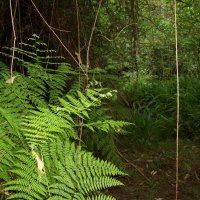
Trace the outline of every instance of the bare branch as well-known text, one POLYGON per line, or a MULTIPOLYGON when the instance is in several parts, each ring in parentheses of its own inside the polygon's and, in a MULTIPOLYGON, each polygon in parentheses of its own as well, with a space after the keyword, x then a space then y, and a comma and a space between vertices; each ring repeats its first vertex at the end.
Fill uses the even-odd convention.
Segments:
POLYGON ((13 33, 13 41, 12 56, 10 70, 10 74, 12 80, 13 74, 13 66, 15 53, 16 41, 16 34, 14 20, 13 11, 12 4, 12 0, 10 0, 10 10, 11 18, 13 33))
POLYGON ((32 1, 34 0, 30 0, 35 9, 46 25, 52 32, 58 40, 63 47, 75 62, 82 70, 84 74, 85 74, 84 70, 77 60, 76 59, 65 45, 59 37, 48 23, 45 19, 41 13, 38 9, 34 2, 32 1))
POLYGON ((89 68, 90 64, 90 60, 89 55, 90 57, 90 51, 91 43, 94 31, 96 24, 100 9, 102 4, 102 0, 100 0, 99 3, 99 4, 96 14, 95 18, 91 32, 87 48, 86 57, 86 86, 87 88, 89 78, 88 75, 89 68))

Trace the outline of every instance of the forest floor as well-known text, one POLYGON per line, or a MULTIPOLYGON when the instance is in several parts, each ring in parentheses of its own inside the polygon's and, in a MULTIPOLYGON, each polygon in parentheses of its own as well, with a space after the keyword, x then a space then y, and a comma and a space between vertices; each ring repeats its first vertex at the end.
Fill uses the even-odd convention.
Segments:
MULTIPOLYGON (((175 141, 169 140, 161 142, 157 145, 146 148, 145 145, 140 145, 140 148, 137 144, 134 149, 134 145, 124 146, 128 143, 120 139, 121 145, 120 143, 119 147, 120 154, 125 163, 125 168, 127 169, 129 176, 119 179, 124 183, 125 187, 119 187, 113 188, 108 192, 119 200, 175 200, 175 181, 176 177, 175 172, 176 168, 175 167, 176 160, 175 155, 175 147, 176 149, 175 141)), ((195 143, 188 140, 180 140, 179 165, 179 200, 200 200, 200 145, 195 143)))

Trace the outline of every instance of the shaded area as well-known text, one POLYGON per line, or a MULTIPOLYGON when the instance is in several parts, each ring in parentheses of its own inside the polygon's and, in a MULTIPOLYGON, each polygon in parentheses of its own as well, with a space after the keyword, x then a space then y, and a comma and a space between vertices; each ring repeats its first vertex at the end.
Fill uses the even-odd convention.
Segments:
MULTIPOLYGON (((130 163, 125 163, 126 168, 129 173, 129 176, 121 179, 121 180, 125 185, 124 187, 114 188, 108 191, 119 200, 170 200, 175 199, 175 142, 172 140, 168 140, 159 144, 155 146, 150 149, 143 146, 139 148, 134 148, 133 144, 129 144, 129 146, 123 146, 128 143, 123 140, 123 143, 119 147, 119 148, 126 159, 139 168, 148 179, 148 180, 142 176, 140 174, 130 163)), ((180 140, 180 175, 179 180, 180 188, 179 187, 180 194, 180 199, 185 200, 200 200, 200 151, 199 144, 197 144, 187 140, 180 140)))

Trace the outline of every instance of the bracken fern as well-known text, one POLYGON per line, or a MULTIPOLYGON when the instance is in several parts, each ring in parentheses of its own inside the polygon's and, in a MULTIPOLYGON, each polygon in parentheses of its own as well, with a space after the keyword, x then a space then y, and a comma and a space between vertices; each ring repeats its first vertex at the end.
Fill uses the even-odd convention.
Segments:
MULTIPOLYGON (((113 177, 117 175, 126 175, 110 162, 100 160, 94 157, 92 153, 87 152, 87 141, 84 146, 80 146, 79 140, 85 140, 85 136, 79 139, 79 131, 82 126, 85 135, 98 135, 98 139, 105 134, 112 136, 114 132, 120 132, 128 123, 121 121, 113 121, 104 110, 99 116, 97 111, 102 109, 102 101, 112 96, 112 90, 111 92, 106 89, 87 89, 84 93, 78 90, 78 86, 73 88, 66 94, 69 89, 66 85, 67 81, 74 79, 76 72, 72 70, 68 64, 58 62, 59 57, 52 56, 53 51, 45 50, 46 45, 40 41, 35 34, 30 40, 31 44, 23 44, 26 50, 16 49, 16 54, 15 63, 24 67, 26 73, 20 73, 19 70, 13 71, 13 77, 9 77, 9 71, 6 65, 0 62, 0 101, 1 105, 0 110, 0 179, 3 184, 3 193, 7 199, 25 199, 29 200, 36 199, 65 199, 112 200, 116 198, 102 194, 101 190, 113 186, 122 185, 122 183, 113 177), (58 65, 56 70, 48 66, 53 65, 58 65)), ((105 148, 107 143, 103 142, 101 144, 97 142, 94 144, 99 145, 98 149, 105 148)), ((3 54, 9 57, 9 54, 3 54)))

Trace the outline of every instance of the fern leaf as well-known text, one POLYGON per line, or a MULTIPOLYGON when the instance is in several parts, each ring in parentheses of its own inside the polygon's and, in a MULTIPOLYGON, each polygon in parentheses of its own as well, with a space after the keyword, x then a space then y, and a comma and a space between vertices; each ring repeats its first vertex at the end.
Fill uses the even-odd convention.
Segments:
POLYGON ((76 198, 75 196, 86 198, 97 191, 101 190, 105 188, 119 185, 123 185, 121 182, 111 177, 117 175, 126 175, 112 164, 98 159, 95 159, 93 155, 84 151, 79 152, 77 156, 73 143, 70 143, 68 139, 64 142, 58 141, 61 139, 57 139, 57 142, 53 149, 51 145, 51 153, 52 159, 56 165, 53 165, 58 169, 59 175, 52 177, 57 180, 57 184, 50 185, 50 192, 54 194, 54 191, 56 196, 60 195, 62 197, 66 193, 66 197, 68 193, 76 198), (62 146, 63 152, 62 150, 62 154, 57 147, 57 145, 62 146), (60 189, 63 192, 59 192, 60 189))
POLYGON ((85 200, 116 200, 116 198, 114 198, 114 197, 101 194, 97 195, 95 195, 91 197, 89 197, 85 200))
POLYGON ((23 199, 36 199, 41 200, 46 198, 47 194, 47 181, 45 177, 38 174, 36 165, 37 165, 36 161, 32 155, 24 151, 22 151, 17 155, 16 156, 18 160, 11 171, 16 177, 17 178, 6 183, 6 187, 5 190, 7 191, 11 191, 11 193, 8 198, 9 199, 14 199, 18 197, 23 197, 23 199), (17 194, 12 192, 17 191, 17 194))

